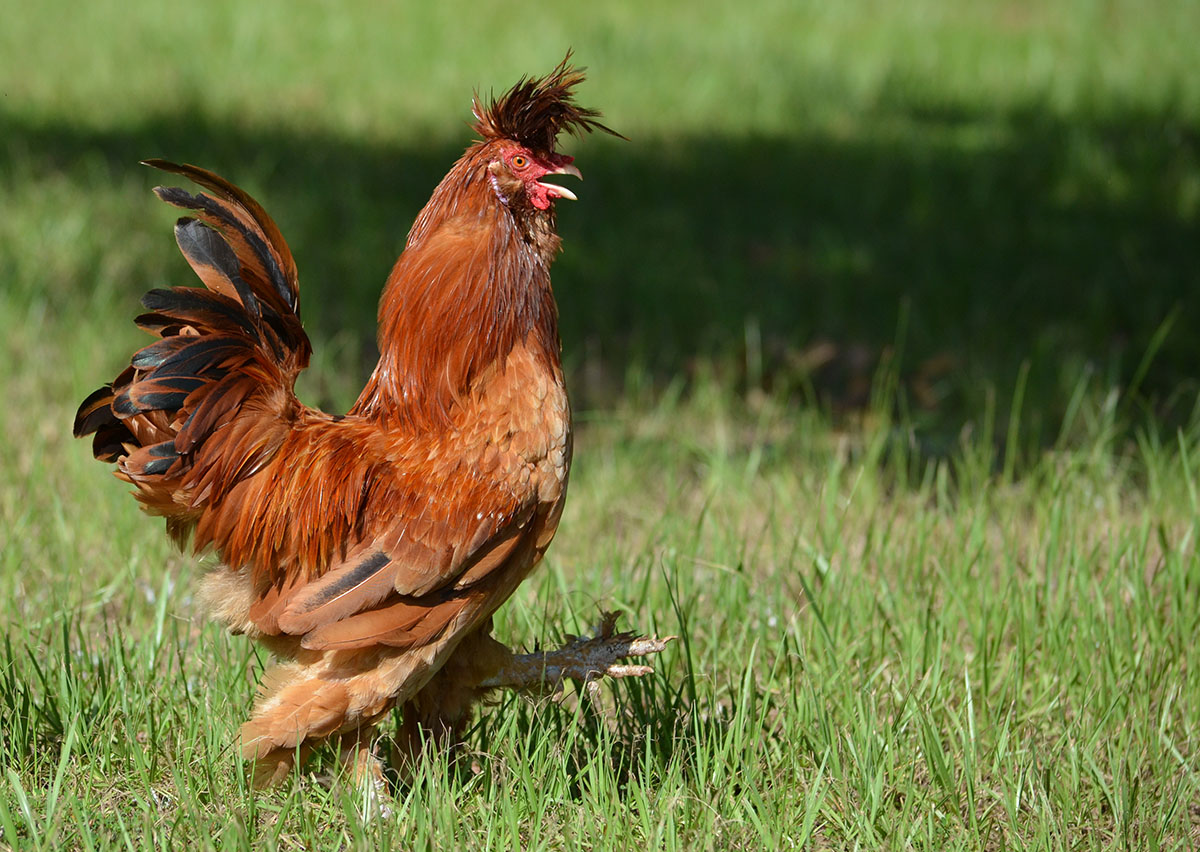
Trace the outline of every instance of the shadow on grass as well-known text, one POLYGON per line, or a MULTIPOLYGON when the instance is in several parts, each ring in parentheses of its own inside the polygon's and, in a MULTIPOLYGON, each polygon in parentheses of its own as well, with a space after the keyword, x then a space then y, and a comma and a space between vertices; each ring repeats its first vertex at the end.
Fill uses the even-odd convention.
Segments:
MULTIPOLYGON (((1141 398, 1154 401, 1159 414, 1185 409, 1184 398, 1195 390, 1196 339, 1191 330, 1200 315, 1200 134, 1198 128, 1169 115, 1131 113, 1068 123, 1036 109, 1000 114, 890 105, 842 132, 825 130, 793 138, 675 138, 643 141, 571 143, 588 178, 581 201, 559 215, 566 250, 555 270, 564 342, 578 408, 606 407, 622 392, 631 366, 664 378, 710 368, 735 388, 817 396, 835 409, 863 405, 881 353, 895 347, 905 405, 923 428, 949 435, 984 411, 988 386, 1007 400, 1023 361, 1032 364, 1026 398, 1042 441, 1053 440, 1071 389, 1091 369, 1105 382, 1130 383, 1163 322, 1174 315, 1174 326, 1139 385, 1141 398)), ((63 172, 86 192, 133 171, 139 158, 158 155, 207 166, 252 189, 280 223, 301 264, 307 325, 318 340, 341 333, 361 374, 319 403, 337 406, 351 400, 374 358, 374 314, 379 288, 415 214, 468 140, 468 132, 417 148, 281 130, 248 129, 183 112, 112 132, 26 123, 0 114, 0 167, 17 183, 63 172)), ((192 283, 181 262, 177 283, 192 283)))

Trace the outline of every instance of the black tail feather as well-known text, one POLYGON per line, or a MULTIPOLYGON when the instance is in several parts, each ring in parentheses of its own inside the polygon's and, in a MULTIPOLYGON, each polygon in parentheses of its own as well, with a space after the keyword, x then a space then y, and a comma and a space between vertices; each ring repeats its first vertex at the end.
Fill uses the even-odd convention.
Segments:
POLYGON ((151 314, 137 317, 135 322, 144 329, 151 325, 156 331, 162 319, 174 320, 183 324, 217 331, 226 329, 239 331, 254 340, 259 340, 258 327, 238 302, 222 294, 194 287, 177 287, 169 289, 157 289, 149 291, 142 298, 142 304, 151 314))
POLYGON ((141 301, 147 312, 137 317, 137 325, 161 338, 132 355, 129 365, 115 381, 93 392, 81 404, 73 424, 76 437, 94 433, 93 450, 98 459, 119 463, 118 474, 137 484, 150 509, 165 515, 178 533, 191 523, 170 506, 197 505, 208 494, 232 487, 232 481, 257 469, 270 451, 271 442, 251 440, 247 446, 258 447, 246 458, 219 462, 219 439, 207 456, 202 451, 206 441, 227 425, 226 437, 253 429, 253 418, 261 418, 264 403, 256 403, 251 420, 238 420, 250 399, 271 400, 284 419, 299 406, 291 394, 296 374, 307 365, 311 348, 298 314, 299 290, 293 257, 273 221, 250 196, 209 171, 160 161, 148 161, 149 165, 189 177, 216 195, 193 195, 181 189, 159 187, 154 191, 162 200, 197 214, 177 220, 175 234, 179 249, 205 286, 150 290, 141 301), (177 503, 176 489, 185 487, 191 469, 205 481, 177 503), (227 469, 231 481, 217 482, 209 474, 227 469))
POLYGON ((192 218, 185 217, 178 220, 175 230, 177 243, 181 251, 208 288, 227 296, 238 299, 253 319, 257 320, 261 318, 262 309, 250 286, 242 279, 236 255, 222 237, 211 228, 192 218))

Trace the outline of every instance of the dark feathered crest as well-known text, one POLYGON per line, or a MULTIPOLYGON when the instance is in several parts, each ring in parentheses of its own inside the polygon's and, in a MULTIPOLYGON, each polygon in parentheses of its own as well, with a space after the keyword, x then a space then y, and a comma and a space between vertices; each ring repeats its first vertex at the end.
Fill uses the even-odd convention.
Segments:
POLYGON ((551 73, 542 78, 523 78, 507 92, 484 107, 477 92, 473 102, 473 112, 477 120, 471 127, 486 140, 503 138, 515 140, 536 153, 553 153, 558 134, 564 131, 576 135, 597 130, 625 138, 596 120, 601 114, 597 111, 577 106, 573 101, 573 88, 585 79, 584 69, 569 65, 573 53, 569 52, 551 73))

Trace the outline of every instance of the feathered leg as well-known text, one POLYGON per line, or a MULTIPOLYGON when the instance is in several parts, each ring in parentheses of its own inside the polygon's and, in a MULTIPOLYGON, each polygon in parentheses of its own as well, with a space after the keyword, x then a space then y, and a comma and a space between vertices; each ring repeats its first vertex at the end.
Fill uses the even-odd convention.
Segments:
POLYGON ((477 630, 462 641, 455 652, 425 686, 402 706, 402 723, 397 735, 393 757, 396 765, 404 773, 409 773, 426 749, 454 749, 461 741, 463 732, 470 720, 472 707, 481 700, 491 687, 481 686, 484 681, 502 671, 512 661, 513 653, 490 635, 492 623, 490 618, 477 630))
POLYGON ((253 786, 257 789, 266 789, 282 783, 292 772, 297 764, 302 765, 307 761, 312 749, 309 744, 304 743, 297 747, 273 749, 254 760, 252 772, 253 786))
POLYGON ((383 773, 383 765, 375 752, 375 725, 369 725, 341 735, 339 739, 339 757, 344 773, 362 796, 361 817, 364 821, 374 819, 387 819, 391 817, 390 797, 383 773))
MULTIPOLYGON (((330 736, 343 735, 368 744, 374 724, 397 702, 407 699, 397 684, 419 685, 429 672, 432 647, 410 653, 380 649, 370 653, 342 652, 307 652, 297 659, 278 664, 267 671, 260 685, 260 696, 251 719, 241 729, 243 757, 256 761, 255 780, 258 786, 270 786, 284 779, 296 761, 297 746, 303 758, 309 745, 330 736)), ((370 770, 367 760, 355 758, 356 772, 370 770)))
POLYGON ((307 756, 310 742, 340 734, 343 763, 351 769, 356 783, 380 792, 383 781, 381 768, 370 747, 375 722, 397 701, 402 702, 403 721, 395 745, 394 761, 403 774, 410 771, 426 748, 453 748, 458 745, 472 709, 488 692, 499 687, 553 693, 569 678, 593 683, 597 678, 641 676, 654 671, 649 665, 620 662, 633 657, 644 657, 662 651, 673 638, 639 637, 615 631, 616 613, 604 614, 594 638, 576 638, 556 651, 514 654, 490 635, 490 619, 460 642, 441 668, 412 695, 394 694, 394 683, 419 683, 431 666, 432 648, 418 654, 377 651, 375 655, 340 652, 304 652, 297 659, 275 666, 264 676, 254 716, 242 726, 243 756, 255 761, 255 784, 261 787, 279 783, 307 756))
POLYGON ((636 637, 631 633, 616 633, 617 613, 605 613, 593 638, 575 637, 564 647, 555 651, 515 654, 490 636, 491 619, 465 640, 441 670, 402 708, 403 720, 397 739, 394 758, 403 772, 409 772, 425 748, 456 748, 469 721, 471 708, 493 689, 507 688, 544 694, 556 692, 568 678, 592 684, 601 677, 619 678, 644 675, 654 672, 649 665, 621 663, 626 659, 660 653, 675 637, 636 637))

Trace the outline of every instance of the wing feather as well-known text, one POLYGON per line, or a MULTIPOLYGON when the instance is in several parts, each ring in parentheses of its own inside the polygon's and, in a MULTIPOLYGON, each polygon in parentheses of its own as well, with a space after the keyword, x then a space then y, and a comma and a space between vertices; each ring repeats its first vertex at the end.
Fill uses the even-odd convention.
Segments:
POLYGON ((421 517, 417 523, 399 519, 386 530, 352 550, 344 560, 332 566, 318 578, 295 591, 278 616, 279 629, 290 634, 306 634, 333 623, 349 619, 396 596, 419 601, 444 589, 464 589, 476 584, 505 563, 520 541, 528 537, 533 509, 531 505, 498 524, 494 518, 470 516, 471 522, 454 524, 421 517))

